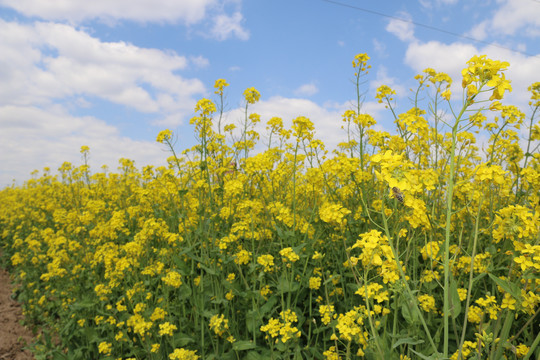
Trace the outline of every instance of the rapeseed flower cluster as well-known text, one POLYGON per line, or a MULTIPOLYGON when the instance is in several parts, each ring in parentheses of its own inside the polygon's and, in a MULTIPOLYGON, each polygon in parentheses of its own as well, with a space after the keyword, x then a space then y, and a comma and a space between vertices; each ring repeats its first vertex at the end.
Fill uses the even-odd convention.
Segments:
POLYGON ((215 315, 210 319, 209 328, 213 330, 216 335, 221 336, 229 329, 228 320, 229 319, 225 319, 223 314, 219 315, 215 315))
POLYGON ((281 341, 284 344, 290 340, 301 336, 301 332, 292 324, 299 322, 297 316, 293 311, 289 310, 285 310, 280 313, 280 318, 271 318, 266 325, 261 326, 260 331, 267 333, 266 338, 276 338, 275 342, 281 341))
MULTIPOLYGON (((383 84, 373 96, 394 115, 395 134, 379 130, 374 117, 362 112, 361 102, 344 112, 340 120, 347 138, 331 153, 317 137, 316 126, 308 117, 266 119, 249 108, 262 97, 254 87, 244 91, 245 113, 238 123, 225 123, 223 102, 228 84, 224 78, 215 82, 213 99, 200 99, 190 122, 199 144, 177 153, 174 132, 163 129, 155 139, 172 153, 165 166, 137 168, 131 159, 119 159, 118 171, 107 169, 94 173, 88 164, 90 148, 82 146, 83 164, 62 163, 55 177, 48 168, 22 185, 0 190, 0 243, 3 261, 17 284, 14 294, 22 303, 27 321, 46 326, 34 349, 37 356, 76 359, 281 359, 285 358, 332 359, 413 359, 421 357, 461 359, 531 359, 539 356, 537 330, 540 301, 540 134, 540 82, 531 84, 530 116, 503 102, 511 86, 504 72, 509 64, 475 55, 462 71, 464 98, 461 113, 450 108, 452 78, 429 67, 418 76, 415 105, 397 113, 396 91, 383 84), (475 140, 481 132, 488 141, 481 147, 475 140), (425 98, 434 101, 427 110, 419 108, 425 98), (444 124, 437 109, 448 108, 444 124)), ((370 66, 367 54, 358 54, 353 62, 358 100, 362 97, 360 86, 370 66)))

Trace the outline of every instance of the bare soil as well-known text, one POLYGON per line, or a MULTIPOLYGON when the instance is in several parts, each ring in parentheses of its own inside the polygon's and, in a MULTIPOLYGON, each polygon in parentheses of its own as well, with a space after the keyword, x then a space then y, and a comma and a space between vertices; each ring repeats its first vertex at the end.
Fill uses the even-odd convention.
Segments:
POLYGON ((11 297, 11 284, 9 275, 5 270, 0 268, 0 360, 33 360, 34 358, 31 352, 26 348, 28 344, 32 343, 33 335, 32 331, 28 328, 23 326, 20 322, 23 318, 22 311, 20 304, 11 297))

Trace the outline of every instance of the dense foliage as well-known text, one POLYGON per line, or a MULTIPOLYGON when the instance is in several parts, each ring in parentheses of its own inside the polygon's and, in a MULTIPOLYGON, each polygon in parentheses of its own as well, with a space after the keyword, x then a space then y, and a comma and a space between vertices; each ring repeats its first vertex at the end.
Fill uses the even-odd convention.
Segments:
POLYGON ((37 359, 403 359, 539 359, 540 263, 540 126, 536 120, 540 102, 540 83, 531 84, 530 115, 500 101, 511 87, 503 72, 509 64, 474 56, 463 71, 463 100, 457 112, 451 105, 450 76, 428 68, 419 76, 411 110, 396 114, 392 88, 380 86, 376 97, 395 115, 396 135, 374 129, 375 118, 362 112, 361 83, 369 67, 364 53, 353 60, 358 103, 342 115, 346 139, 335 152, 327 152, 308 117, 297 117, 288 130, 279 117, 267 120, 264 141, 259 140, 260 116, 248 110, 261 96, 253 87, 245 91, 245 117, 239 126, 223 123, 224 80, 216 81, 216 102, 204 98, 197 103, 192 123, 200 143, 177 155, 172 131, 162 131, 156 139, 170 150, 169 166, 136 168, 131 160, 121 159, 119 171, 92 173, 87 163, 89 147, 82 147, 83 166, 64 163, 55 177, 47 168, 42 176, 0 191, 0 236, 4 262, 19 285, 16 292, 28 320, 46 326, 34 349, 37 359), (475 141, 479 132, 489 139, 480 150, 475 141), (427 112, 419 108, 419 98, 431 98, 427 112))

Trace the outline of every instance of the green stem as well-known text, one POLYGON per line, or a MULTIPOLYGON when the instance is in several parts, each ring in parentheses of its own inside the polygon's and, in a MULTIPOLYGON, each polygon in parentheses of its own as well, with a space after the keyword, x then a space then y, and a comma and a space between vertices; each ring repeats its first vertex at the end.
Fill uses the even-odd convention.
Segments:
MULTIPOLYGON (((384 205, 381 212, 384 226, 384 230, 390 244, 399 274, 400 274, 400 278, 405 287, 408 296, 410 300, 416 299, 413 294, 410 287, 406 276, 400 263, 397 251, 391 242, 391 237, 385 212, 384 205)), ((439 352, 438 351, 421 311, 418 306, 418 301, 413 301, 414 307, 413 311, 415 310, 418 314, 425 332, 432 347, 435 353, 439 352)))
MULTIPOLYGON (((507 312, 504 323, 503 328, 499 337, 500 340, 496 349, 498 349, 497 350, 494 357, 489 357, 493 359, 498 359, 502 358, 502 354, 504 350, 508 337, 511 325, 512 325, 514 317, 514 313, 508 309, 507 312)), ((493 354, 493 349, 491 353, 493 354)))
POLYGON ((540 342, 540 332, 539 332, 536 337, 529 350, 527 354, 523 359, 523 360, 527 360, 533 355, 534 351, 539 344, 540 342))
POLYGON ((366 306, 369 325, 372 333, 375 339, 375 343, 379 354, 381 356, 380 359, 384 359, 384 354, 381 348, 378 333, 375 328, 373 324, 373 320, 371 315, 371 311, 368 290, 368 286, 367 271, 368 270, 364 269, 364 281, 363 285, 365 288, 365 300, 366 306))
POLYGON ((293 175, 293 180, 292 203, 293 223, 293 231, 295 231, 296 227, 296 180, 297 160, 297 156, 299 145, 298 141, 297 141, 294 154, 293 175))
POLYGON ((452 143, 450 153, 450 165, 448 177, 446 223, 445 227, 444 256, 443 262, 444 272, 443 295, 443 356, 448 358, 449 330, 450 295, 449 288, 449 277, 450 273, 449 258, 449 252, 451 232, 452 203, 453 199, 454 181, 456 162, 455 156, 457 137, 458 127, 462 116, 467 108, 467 104, 465 104, 458 116, 452 130, 452 143))
POLYGON ((480 213, 482 205, 483 199, 484 198, 480 197, 480 201, 478 207, 478 212, 475 225, 475 230, 472 250, 471 259, 469 278, 469 285, 467 291, 467 297, 465 309, 463 329, 459 346, 458 356, 458 360, 460 360, 462 356, 462 350, 465 339, 466 332, 468 319, 468 311, 472 295, 471 295, 473 283, 474 271, 474 261, 476 254, 476 250, 478 238, 478 231, 480 219, 480 213))

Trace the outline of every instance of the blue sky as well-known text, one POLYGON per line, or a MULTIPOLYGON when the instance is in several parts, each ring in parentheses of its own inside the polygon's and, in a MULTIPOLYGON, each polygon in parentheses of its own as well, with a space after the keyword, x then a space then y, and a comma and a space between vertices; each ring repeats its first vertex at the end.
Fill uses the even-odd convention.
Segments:
POLYGON ((413 77, 427 67, 448 73, 454 80, 453 94, 460 98, 460 71, 471 56, 481 54, 511 63, 507 75, 512 81, 513 91, 507 101, 528 111, 528 85, 540 79, 540 1, 536 0, 414 0, 410 1, 310 0, 92 0, 51 1, 31 0, 0 0, 0 187, 29 179, 31 171, 48 166, 55 171, 65 160, 80 165, 80 147, 85 144, 91 148, 90 165, 97 172, 104 163, 115 171, 119 157, 134 159, 137 166, 164 164, 167 154, 154 140, 159 131, 170 127, 178 136, 178 151, 195 144, 193 131, 189 124, 196 101, 203 97, 214 99, 213 84, 216 79, 225 78, 230 84, 226 92, 226 122, 240 122, 243 104, 242 91, 253 86, 261 92, 261 101, 250 109, 260 114, 263 122, 274 116, 281 116, 287 124, 301 114, 315 122, 319 137, 330 147, 345 139, 341 127, 341 114, 350 107, 355 94, 351 62, 357 53, 368 53, 372 67, 363 86, 366 93, 364 109, 378 120, 378 127, 392 132, 392 123, 388 113, 374 98, 377 87, 385 83, 397 91, 398 112, 410 109, 409 89, 416 86, 413 77))

